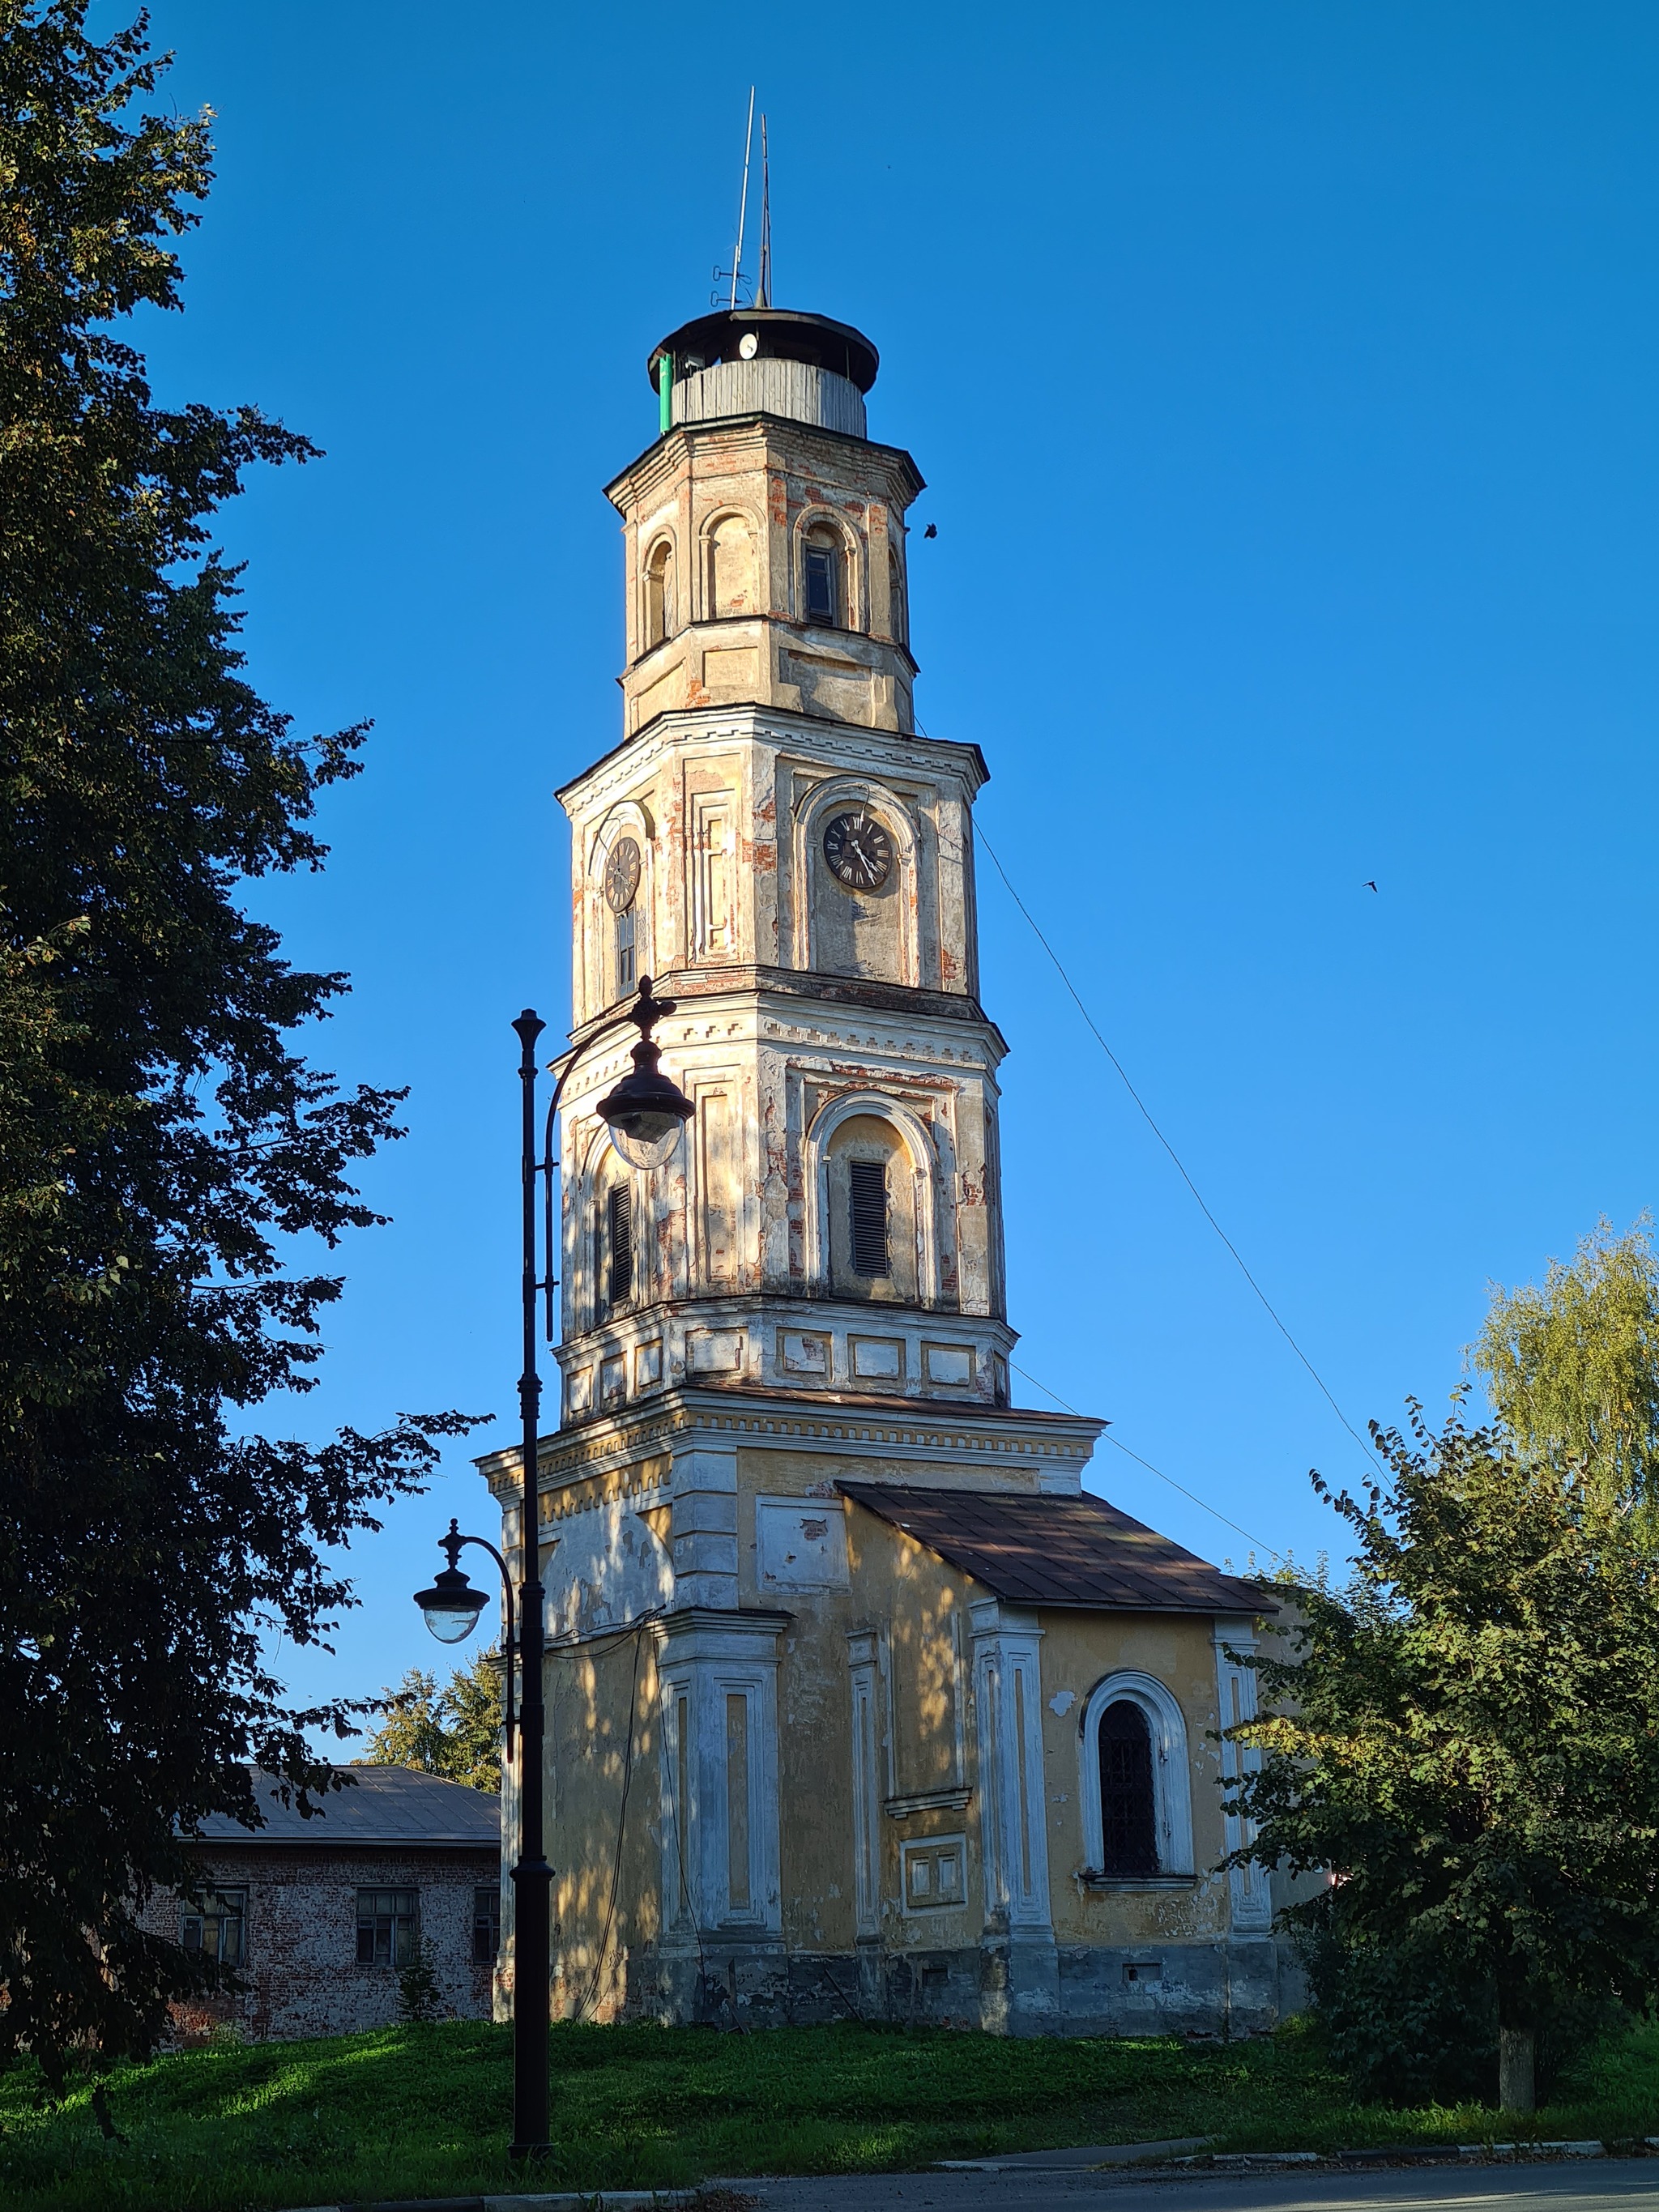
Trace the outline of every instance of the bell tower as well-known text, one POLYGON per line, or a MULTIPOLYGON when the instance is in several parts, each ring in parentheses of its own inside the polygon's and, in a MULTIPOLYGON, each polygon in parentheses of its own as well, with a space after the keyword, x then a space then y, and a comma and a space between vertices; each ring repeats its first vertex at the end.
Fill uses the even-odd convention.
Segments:
POLYGON ((908 453, 870 439, 865 410, 878 358, 861 333, 829 319, 767 309, 709 313, 672 333, 648 358, 660 435, 607 489, 623 522, 626 617, 623 742, 560 793, 573 832, 573 1054, 562 1123, 562 1425, 580 1425, 681 1385, 1002 1408, 1009 1395, 994 1080, 1005 1044, 979 1004, 970 807, 988 773, 977 748, 915 734, 904 517, 923 483, 908 453), (626 1067, 629 1037, 605 1025, 646 973, 678 1007, 657 1030, 665 1067, 696 1104, 696 1116, 666 1164, 646 1171, 622 1160, 593 1109, 626 1067))

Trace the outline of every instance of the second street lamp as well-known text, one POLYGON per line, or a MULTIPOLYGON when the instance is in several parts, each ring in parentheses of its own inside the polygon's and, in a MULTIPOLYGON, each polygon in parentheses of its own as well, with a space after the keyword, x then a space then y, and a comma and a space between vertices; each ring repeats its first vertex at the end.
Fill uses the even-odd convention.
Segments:
MULTIPOLYGON (((535 1301, 545 1291, 551 1332, 551 1293, 555 1285, 551 1195, 554 1119, 580 1052, 571 1054, 559 1073, 546 1114, 545 1157, 538 1157, 536 1123, 537 1043, 546 1025, 528 1008, 512 1024, 520 1040, 523 1366, 519 1384, 521 1419, 520 1576, 515 1610, 507 1562, 483 1539, 461 1535, 453 1519, 442 1543, 449 1565, 416 1599, 433 1633, 447 1644, 464 1641, 489 1601, 458 1568, 459 1553, 467 1543, 479 1545, 497 1561, 507 1590, 505 1718, 507 1757, 514 1759, 514 1658, 519 1661, 517 1749, 519 1856, 510 1874, 514 1886, 514 2124, 511 2157, 536 2158, 549 2151, 549 2048, 551 2003, 551 1869, 544 1852, 544 1595, 540 1581, 537 1474, 541 1384, 537 1364, 535 1301), (550 1178, 544 1278, 538 1268, 535 1183, 541 1174, 550 1178)), ((650 976, 642 976, 634 1004, 583 1041, 586 1047, 622 1022, 633 1022, 641 1032, 632 1054, 633 1069, 596 1106, 622 1158, 642 1171, 665 1164, 696 1107, 660 1070, 653 1025, 675 1010, 675 1001, 654 997, 650 976)))

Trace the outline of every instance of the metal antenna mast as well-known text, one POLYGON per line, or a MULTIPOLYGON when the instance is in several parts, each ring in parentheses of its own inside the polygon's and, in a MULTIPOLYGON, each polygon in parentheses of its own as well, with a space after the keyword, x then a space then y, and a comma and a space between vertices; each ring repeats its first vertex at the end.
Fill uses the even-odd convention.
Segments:
POLYGON ((731 307, 734 313, 738 307, 746 214, 746 203, 752 143, 755 100, 755 87, 750 85, 745 137, 745 148, 736 252, 732 276, 731 307))
POLYGON ((761 118, 763 155, 763 202, 759 271, 756 304, 763 309, 772 307, 772 260, 769 209, 769 164, 767 117, 763 112, 761 118))

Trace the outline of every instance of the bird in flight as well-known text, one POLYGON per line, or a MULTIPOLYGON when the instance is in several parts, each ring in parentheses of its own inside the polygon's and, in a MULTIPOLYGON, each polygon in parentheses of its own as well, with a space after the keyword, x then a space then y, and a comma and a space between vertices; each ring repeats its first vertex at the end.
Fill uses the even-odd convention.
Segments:
POLYGON ((1377 893, 1377 885, 1374 880, 1367 880, 1361 887, 1370 889, 1373 893, 1377 893))
POLYGON ((923 534, 925 538, 936 538, 938 534, 936 523, 929 522, 925 528, 923 534))

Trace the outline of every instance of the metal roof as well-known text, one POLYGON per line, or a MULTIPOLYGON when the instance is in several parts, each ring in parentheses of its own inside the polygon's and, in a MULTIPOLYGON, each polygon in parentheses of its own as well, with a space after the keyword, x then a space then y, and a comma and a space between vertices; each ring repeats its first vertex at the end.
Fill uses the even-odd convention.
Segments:
POLYGON ((326 1792, 309 1818, 302 1818, 296 1803, 283 1803, 276 1778, 256 1769, 253 1775, 255 1795, 265 1818, 263 1826, 250 1830, 223 1813, 206 1816, 189 1839, 218 1843, 304 1844, 328 1847, 385 1844, 500 1848, 500 1801, 473 1788, 417 1771, 396 1765, 355 1764, 335 1770, 345 1778, 343 1787, 326 1792))
POLYGON ((647 362, 647 378, 656 389, 660 358, 668 353, 682 373, 689 355, 707 367, 737 357, 742 337, 752 335, 759 356, 792 360, 842 374, 866 393, 876 380, 879 357, 874 344, 854 327, 818 314, 772 308, 744 307, 705 313, 680 326, 653 349, 647 362))
POLYGON ((1249 1614, 1276 1612, 1278 1607, 1254 1583, 1227 1575, 1092 1494, 1069 1496, 842 1481, 839 1491, 923 1544, 1007 1601, 1037 1607, 1162 1613, 1249 1614))

